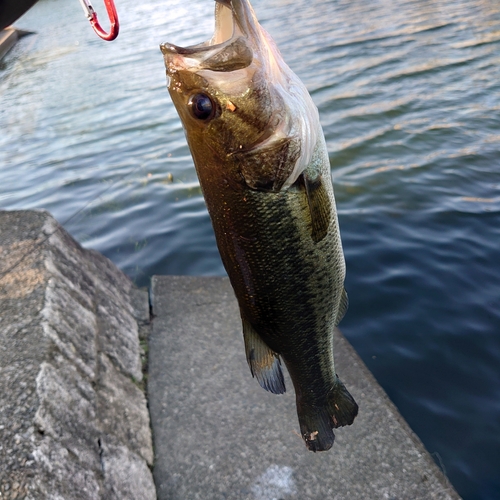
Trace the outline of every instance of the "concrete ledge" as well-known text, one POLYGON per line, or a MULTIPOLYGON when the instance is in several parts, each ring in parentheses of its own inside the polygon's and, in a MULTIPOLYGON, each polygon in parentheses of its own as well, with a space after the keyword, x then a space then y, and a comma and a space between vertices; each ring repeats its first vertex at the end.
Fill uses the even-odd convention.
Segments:
POLYGON ((0 31, 0 61, 4 57, 6 53, 10 50, 17 41, 18 37, 17 31, 13 28, 7 28, 0 31))
POLYGON ((0 30, 0 62, 6 54, 15 44, 21 37, 32 33, 30 32, 23 31, 12 27, 8 27, 3 30, 0 30))
POLYGON ((251 377, 245 358, 238 308, 228 280, 223 278, 157 276, 152 279, 153 329, 149 344, 149 371, 148 392, 155 447, 154 475, 159 499, 224 499, 228 500, 315 499, 359 500, 394 499, 456 499, 460 498, 345 338, 338 332, 335 344, 335 359, 338 373, 361 407, 354 425, 336 431, 336 442, 329 452, 313 454, 307 451, 299 434, 293 387, 287 378, 288 393, 281 397, 267 393, 251 377))
POLYGON ((238 308, 227 278, 153 277, 151 298, 155 320, 150 323, 148 293, 134 288, 127 277, 99 253, 81 248, 47 212, 0 212, 0 500, 123 499, 151 500, 182 499, 270 500, 275 499, 371 499, 456 499, 460 498, 341 333, 336 336, 336 364, 338 372, 360 405, 360 413, 353 426, 337 430, 335 446, 328 453, 308 453, 298 432, 293 388, 287 377, 288 394, 276 396, 263 391, 251 377, 245 359, 238 308), (153 452, 143 377, 146 360, 141 346, 149 336, 148 394, 155 448, 153 452))
POLYGON ((130 280, 107 259, 96 252, 82 249, 47 212, 0 212, 0 499, 122 499, 153 500, 156 495, 150 467, 153 460, 151 433, 145 396, 142 387, 141 349, 139 343, 139 323, 146 321, 144 311, 149 309, 147 296, 135 290, 130 280))

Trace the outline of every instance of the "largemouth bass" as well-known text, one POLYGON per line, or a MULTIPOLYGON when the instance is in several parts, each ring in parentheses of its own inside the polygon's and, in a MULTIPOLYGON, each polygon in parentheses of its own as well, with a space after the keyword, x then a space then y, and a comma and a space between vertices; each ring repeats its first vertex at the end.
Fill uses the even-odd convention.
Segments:
POLYGON ((169 92, 182 122, 214 229, 219 250, 239 304, 247 360, 252 374, 264 389, 277 394, 286 392, 280 360, 286 365, 295 389, 297 410, 301 434, 310 451, 328 450, 334 442, 333 428, 352 424, 359 408, 335 373, 333 354, 333 332, 345 313, 348 301, 344 288, 345 265, 338 224, 328 156, 317 110, 305 87, 285 63, 270 35, 261 27, 248 0, 216 0, 214 36, 205 43, 185 48, 168 43, 160 45, 166 62, 169 92))

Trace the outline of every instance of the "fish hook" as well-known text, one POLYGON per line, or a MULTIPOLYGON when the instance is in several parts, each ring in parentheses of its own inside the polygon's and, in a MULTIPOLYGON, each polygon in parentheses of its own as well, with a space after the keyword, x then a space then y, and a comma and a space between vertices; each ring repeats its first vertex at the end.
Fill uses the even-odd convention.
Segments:
POLYGON ((80 0, 82 7, 94 30, 98 36, 107 41, 112 41, 118 36, 119 30, 119 24, 117 12, 113 0, 104 0, 104 2, 108 15, 111 24, 109 33, 106 33, 99 24, 96 13, 89 0, 80 0))

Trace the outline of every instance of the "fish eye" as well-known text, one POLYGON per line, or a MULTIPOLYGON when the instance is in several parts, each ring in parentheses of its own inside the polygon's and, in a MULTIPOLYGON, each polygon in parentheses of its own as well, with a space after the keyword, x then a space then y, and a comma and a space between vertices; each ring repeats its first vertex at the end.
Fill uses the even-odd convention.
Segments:
POLYGON ((191 96, 189 100, 188 104, 194 117, 200 120, 206 120, 212 117, 215 109, 215 106, 212 100, 208 95, 202 93, 198 93, 191 96))

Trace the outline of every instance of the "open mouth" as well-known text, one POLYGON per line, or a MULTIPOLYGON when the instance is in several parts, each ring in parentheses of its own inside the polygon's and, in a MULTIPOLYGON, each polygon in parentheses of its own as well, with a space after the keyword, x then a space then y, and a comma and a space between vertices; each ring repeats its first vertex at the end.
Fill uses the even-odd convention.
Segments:
POLYGON ((236 37, 237 25, 232 4, 232 0, 216 0, 215 11, 215 26, 214 33, 211 39, 202 43, 186 47, 182 47, 169 43, 163 43, 160 47, 164 54, 172 53, 187 56, 197 53, 211 51, 214 47, 225 43, 236 37))
POLYGON ((234 18, 233 9, 231 4, 231 0, 216 0, 215 11, 215 28, 213 38, 208 42, 211 46, 223 43, 232 38, 234 34, 234 18))

